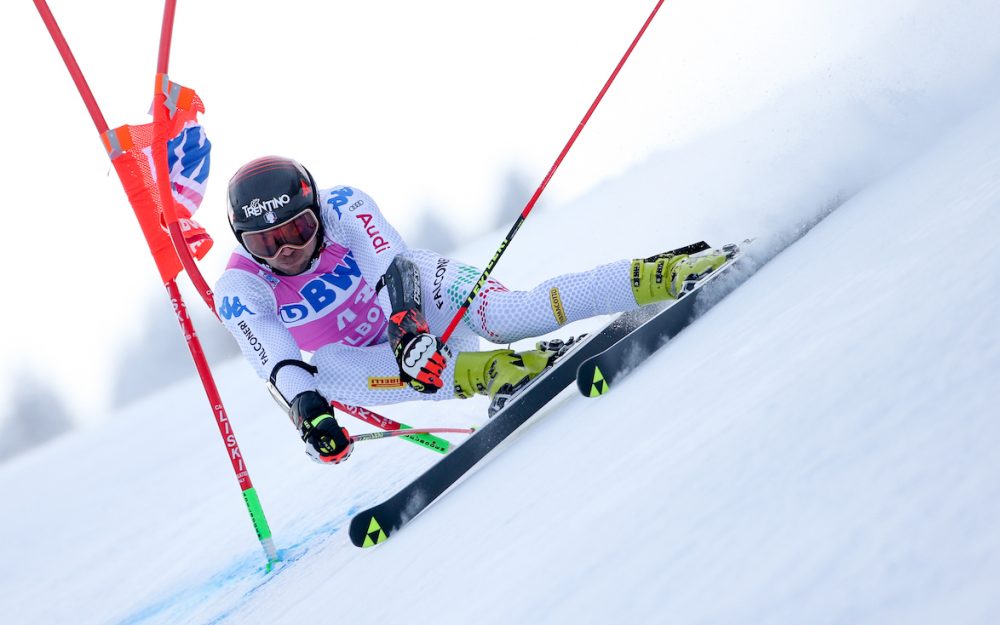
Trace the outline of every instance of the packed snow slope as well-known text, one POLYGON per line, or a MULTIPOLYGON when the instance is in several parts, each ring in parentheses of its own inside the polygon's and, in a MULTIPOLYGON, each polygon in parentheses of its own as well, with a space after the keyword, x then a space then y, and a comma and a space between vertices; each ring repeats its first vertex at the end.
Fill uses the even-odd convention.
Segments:
MULTIPOLYGON (((382 546, 362 551, 350 545, 345 529, 353 512, 384 498, 438 459, 436 455, 400 440, 359 444, 350 461, 332 468, 309 463, 292 428, 242 361, 218 368, 217 380, 284 562, 268 574, 201 387, 193 378, 133 406, 102 427, 81 432, 0 467, 2 553, 0 619, 4 623, 437 623, 996 623, 1000 617, 1000 431, 995 399, 1000 360, 1000 247, 1000 113, 998 53, 994 46, 975 58, 944 55, 955 71, 910 74, 898 84, 862 80, 888 49, 779 93, 770 104, 683 147, 661 153, 572 203, 532 216, 496 271, 511 288, 526 288, 546 276, 624 257, 643 256, 703 238, 715 244, 757 235, 752 252, 758 271, 606 396, 587 400, 569 389, 469 478, 382 546)), ((483 401, 385 406, 384 413, 418 426, 482 423, 483 401)), ((461 259, 480 264, 491 255, 500 235, 462 249, 461 259)), ((966 51, 964 31, 944 24, 949 49, 966 51)), ((565 331, 589 331, 605 320, 590 320, 565 331)), ((343 419, 357 433, 366 426, 343 419)))

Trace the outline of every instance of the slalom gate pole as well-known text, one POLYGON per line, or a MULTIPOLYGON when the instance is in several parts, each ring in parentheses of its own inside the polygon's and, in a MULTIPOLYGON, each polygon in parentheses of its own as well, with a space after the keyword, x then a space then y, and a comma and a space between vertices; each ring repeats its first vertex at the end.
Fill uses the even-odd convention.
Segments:
POLYGON ((499 260, 534 207, 538 199, 602 99, 665 0, 659 0, 614 70, 582 119, 543 180, 530 199, 486 267, 482 274, 440 338, 442 343, 446 343, 462 318, 489 277, 499 260))
MULTIPOLYGON (((169 176, 159 176, 161 197, 164 197, 164 216, 170 238, 174 246, 181 263, 197 291, 208 307, 216 316, 212 291, 203 277, 185 242, 181 225, 177 216, 170 191, 169 176)), ((176 4, 176 0, 165 0, 157 64, 157 75, 167 76, 176 4)), ((165 103, 167 95, 157 92, 154 101, 154 116, 166 114, 165 103)))
POLYGON ((161 30, 157 62, 157 73, 167 73, 172 39, 172 32, 176 7, 176 0, 165 0, 163 17, 161 23, 161 30))
MULTIPOLYGON (((255 531, 267 558, 266 571, 270 572, 279 559, 269 526, 257 493, 252 483, 212 374, 191 320, 176 284, 172 279, 166 286, 187 344, 210 404, 218 427, 229 456, 255 531)), ((164 153, 162 169, 158 169, 157 181, 163 205, 165 219, 174 248, 190 278, 208 306, 214 312, 214 302, 211 292, 198 269, 184 238, 177 214, 164 153)), ((165 0, 157 65, 157 75, 166 77, 168 67, 176 0, 165 0)), ((162 89, 157 89, 154 99, 154 123, 165 123, 167 118, 166 97, 162 89)))
MULTIPOLYGON (((238 481, 254 527, 268 560, 266 570, 270 571, 278 558, 271 534, 258 497, 250 478, 200 344, 175 280, 171 279, 164 283, 206 392, 238 481)), ((35 5, 80 94, 100 136, 104 135, 109 129, 104 117, 54 17, 45 0, 34 0, 35 5)), ((165 69, 169 52, 169 44, 175 1, 167 0, 158 64, 165 69)), ((172 209, 172 194, 168 192, 166 204, 172 209)), ((178 225, 177 234, 182 235, 178 225)))
POLYGON ((225 445, 255 531, 267 558, 266 571, 270 572, 274 565, 279 559, 272 535, 257 493, 252 483, 229 419, 190 317, 175 280, 171 280, 165 284, 187 344, 212 409, 221 436, 225 445))
POLYGON ((108 130, 108 126, 84 77, 54 17, 45 0, 34 0, 35 5, 78 90, 90 115, 99 133, 102 134, 108 130))

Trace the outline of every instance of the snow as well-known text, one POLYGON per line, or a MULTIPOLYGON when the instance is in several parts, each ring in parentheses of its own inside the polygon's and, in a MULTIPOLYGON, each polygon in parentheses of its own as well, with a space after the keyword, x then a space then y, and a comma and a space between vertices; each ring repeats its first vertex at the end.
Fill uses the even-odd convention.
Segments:
MULTIPOLYGON (((364 442, 342 466, 324 467, 308 461, 294 432, 244 362, 229 362, 214 372, 284 563, 268 574, 199 382, 191 378, 114 416, 105 427, 84 430, 0 467, 4 567, 0 572, 0 619, 5 623, 628 623, 995 623, 1000 616, 1000 438, 994 392, 1000 364, 1000 248, 1000 100, 997 93, 1000 47, 971 37, 969 24, 997 23, 998 9, 972 3, 977 9, 940 20, 939 59, 895 74, 895 84, 871 78, 898 60, 899 35, 849 54, 835 69, 789 86, 753 112, 640 163, 569 204, 532 215, 496 271, 510 286, 526 287, 540 277, 622 257, 641 256, 703 238, 715 244, 754 235, 758 271, 603 398, 586 399, 570 388, 464 482, 379 548, 358 550, 345 532, 352 513, 389 495, 438 457, 405 441, 364 442)), ((484 402, 387 406, 384 413, 414 425, 465 425, 484 422, 484 402)), ((457 255, 478 264, 492 255, 502 232, 470 245, 457 255)), ((915 12, 889 30, 910 34, 915 12)), ((604 321, 595 318, 567 330, 581 332, 604 321)))

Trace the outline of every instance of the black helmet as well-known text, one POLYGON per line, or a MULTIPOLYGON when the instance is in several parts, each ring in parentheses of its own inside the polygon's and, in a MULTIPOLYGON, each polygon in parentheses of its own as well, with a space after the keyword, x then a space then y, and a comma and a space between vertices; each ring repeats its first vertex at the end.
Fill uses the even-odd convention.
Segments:
POLYGON ((228 212, 231 228, 242 246, 247 249, 243 237, 244 233, 267 230, 294 218, 305 210, 311 210, 319 226, 319 236, 322 241, 322 224, 316 186, 312 176, 301 164, 292 159, 274 156, 268 156, 253 160, 240 168, 232 177, 228 186, 228 212))

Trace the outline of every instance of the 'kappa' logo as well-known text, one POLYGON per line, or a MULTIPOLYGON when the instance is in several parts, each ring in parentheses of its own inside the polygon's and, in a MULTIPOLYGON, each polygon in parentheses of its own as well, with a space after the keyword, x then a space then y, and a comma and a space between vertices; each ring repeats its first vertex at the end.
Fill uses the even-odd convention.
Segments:
POLYGON ((251 315, 256 314, 240 301, 239 297, 234 297, 231 299, 228 297, 224 297, 222 305, 219 308, 219 315, 228 320, 240 317, 244 311, 251 315))

